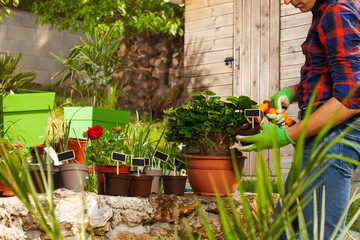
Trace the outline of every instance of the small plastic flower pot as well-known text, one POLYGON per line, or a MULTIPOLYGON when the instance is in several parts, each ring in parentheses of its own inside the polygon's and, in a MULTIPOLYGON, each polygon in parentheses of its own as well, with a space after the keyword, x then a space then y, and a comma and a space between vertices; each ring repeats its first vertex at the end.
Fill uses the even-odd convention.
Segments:
POLYGON ((183 196, 184 194, 187 177, 188 176, 179 176, 163 175, 162 178, 163 179, 164 193, 167 195, 174 195, 183 196))
POLYGON ((106 195, 117 196, 127 196, 128 189, 130 180, 130 177, 127 175, 112 173, 106 173, 105 176, 105 193, 106 195))
POLYGON ((71 189, 69 190, 79 191, 84 188, 86 175, 88 171, 88 165, 79 163, 70 163, 66 164, 62 164, 59 168, 64 188, 71 189))
POLYGON ((128 191, 129 196, 134 197, 149 197, 151 193, 151 190, 152 182, 154 178, 153 176, 146 176, 142 175, 144 176, 130 176, 130 178, 129 193, 128 191))

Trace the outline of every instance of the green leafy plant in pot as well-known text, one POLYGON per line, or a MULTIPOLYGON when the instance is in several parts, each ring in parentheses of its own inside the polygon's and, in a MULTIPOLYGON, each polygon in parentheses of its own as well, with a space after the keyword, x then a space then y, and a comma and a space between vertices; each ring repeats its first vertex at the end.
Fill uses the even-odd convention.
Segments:
POLYGON ((226 195, 225 187, 228 187, 231 193, 235 192, 238 185, 235 178, 234 171, 242 172, 245 158, 240 152, 230 151, 230 148, 236 140, 235 128, 249 124, 244 116, 244 110, 255 107, 257 103, 246 96, 235 97, 231 96, 224 101, 212 91, 207 90, 203 92, 196 92, 190 95, 193 100, 173 110, 165 110, 164 113, 170 117, 167 126, 167 130, 165 137, 168 141, 173 142, 178 145, 185 144, 185 156, 188 173, 188 179, 194 193, 205 195, 215 195, 211 181, 211 176, 213 178, 220 195, 226 195), (238 166, 234 169, 235 164, 238 166))

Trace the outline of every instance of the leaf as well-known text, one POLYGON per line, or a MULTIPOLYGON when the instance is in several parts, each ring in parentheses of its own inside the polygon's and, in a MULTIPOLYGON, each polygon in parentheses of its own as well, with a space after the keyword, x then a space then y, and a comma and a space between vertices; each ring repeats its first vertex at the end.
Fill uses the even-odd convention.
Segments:
POLYGON ((217 93, 213 93, 215 92, 208 90, 206 90, 202 93, 206 96, 215 96, 216 94, 217 93))
POLYGON ((12 10, 8 7, 3 7, 2 11, 5 15, 6 17, 11 18, 12 12, 12 10))

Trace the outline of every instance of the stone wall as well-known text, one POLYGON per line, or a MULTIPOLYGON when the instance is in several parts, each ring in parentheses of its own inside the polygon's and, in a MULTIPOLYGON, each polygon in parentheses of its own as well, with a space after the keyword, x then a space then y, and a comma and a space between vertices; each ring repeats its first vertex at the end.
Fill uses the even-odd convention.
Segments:
POLYGON ((183 37, 173 37, 160 34, 139 34, 128 38, 119 46, 118 55, 124 55, 127 60, 127 67, 117 73, 118 80, 123 88, 123 93, 118 97, 117 102, 119 106, 125 107, 133 111, 137 111, 141 113, 147 113, 152 112, 154 117, 162 117, 164 109, 174 108, 179 104, 183 104, 185 100, 179 101, 184 89, 184 79, 183 75, 184 65, 183 57, 184 53, 184 46, 183 37))
MULTIPOLYGON (((156 195, 149 198, 141 198, 97 195, 93 193, 85 193, 84 197, 86 204, 85 224, 88 236, 88 239, 122 239, 126 240, 133 239, 174 239, 175 226, 177 227, 178 239, 188 239, 188 235, 182 219, 185 219, 188 225, 195 236, 200 235, 206 239, 206 233, 197 209, 195 197, 191 194, 186 194, 183 197, 162 195, 156 195)), ((34 218, 24 206, 15 196, 8 198, 0 198, 0 239, 48 239, 34 219, 34 218)), ((72 191, 64 189, 59 189, 54 192, 55 213, 61 228, 62 234, 64 239, 80 239, 81 227, 82 220, 81 215, 81 193, 76 193, 72 191)), ((222 240, 222 231, 215 197, 196 196, 208 221, 217 238, 222 240)), ((246 197, 253 211, 256 211, 256 201, 255 194, 248 193, 246 197)), ((232 198, 237 207, 240 217, 242 217, 241 207, 239 195, 235 194, 232 198)))
POLYGON ((34 82, 45 85, 54 84, 62 78, 51 80, 51 77, 62 68, 62 64, 51 55, 50 51, 58 56, 60 51, 66 55, 70 54, 69 50, 74 47, 76 43, 80 42, 80 37, 84 38, 84 34, 79 32, 73 34, 68 31, 64 31, 60 32, 54 29, 49 25, 41 25, 36 23, 36 16, 30 12, 14 9, 11 18, 3 17, 3 21, 0 24, 0 54, 8 52, 17 55, 21 52, 23 53, 23 57, 20 63, 26 71, 34 71, 37 73, 37 77, 34 82))

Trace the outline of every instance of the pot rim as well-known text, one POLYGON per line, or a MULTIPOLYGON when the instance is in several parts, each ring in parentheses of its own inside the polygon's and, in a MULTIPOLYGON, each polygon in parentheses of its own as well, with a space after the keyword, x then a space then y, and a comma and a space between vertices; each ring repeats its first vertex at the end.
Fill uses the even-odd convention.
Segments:
MULTIPOLYGON (((221 156, 205 155, 199 155, 187 154, 183 154, 183 156, 187 158, 187 157, 191 158, 200 159, 204 159, 209 160, 209 158, 219 160, 228 160, 230 159, 231 161, 231 156, 221 156)), ((246 158, 246 156, 236 156, 237 160, 238 159, 246 158)))
POLYGON ((177 178, 181 179, 184 178, 188 178, 187 174, 186 176, 178 175, 175 176, 171 175, 163 175, 160 177, 165 178, 172 178, 176 179, 177 178))

